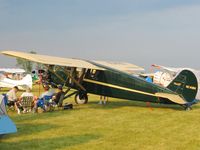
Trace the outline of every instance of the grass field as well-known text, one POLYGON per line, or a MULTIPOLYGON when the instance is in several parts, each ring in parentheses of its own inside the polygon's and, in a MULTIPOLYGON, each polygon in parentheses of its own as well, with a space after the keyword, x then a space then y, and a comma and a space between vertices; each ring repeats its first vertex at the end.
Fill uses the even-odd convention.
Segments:
MULTIPOLYGON (((194 106, 192 111, 185 112, 180 106, 170 105, 151 104, 152 108, 147 107, 146 103, 123 100, 109 98, 109 102, 106 106, 98 105, 99 96, 89 95, 89 103, 85 105, 74 105, 74 110, 57 110, 53 112, 49 112, 40 114, 27 114, 17 115, 16 112, 8 111, 9 115, 16 124, 18 131, 16 134, 7 135, 0 139, 0 150, 52 150, 50 149, 63 150, 67 149, 74 150, 144 150, 196 150, 200 149, 200 105, 198 104, 194 106)), ((74 103, 73 98, 72 98, 67 101, 74 103)), ((37 89, 34 90, 35 94, 38 94, 37 89)))

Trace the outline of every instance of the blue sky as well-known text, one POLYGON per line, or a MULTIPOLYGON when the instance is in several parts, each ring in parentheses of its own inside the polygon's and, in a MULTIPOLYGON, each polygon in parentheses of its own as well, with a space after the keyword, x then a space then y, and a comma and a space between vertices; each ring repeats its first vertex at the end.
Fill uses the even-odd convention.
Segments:
MULTIPOLYGON (((200 69, 200 63, 198 63, 200 46, 200 22, 199 18, 200 14, 200 1, 194 0, 0 0, 0 50, 8 49, 26 51, 34 50, 39 53, 67 57, 74 57, 78 58, 102 60, 125 61, 139 65, 147 68, 154 63, 169 66, 175 66, 190 67, 200 69)), ((1 66, 5 67, 14 66, 16 61, 6 57, 0 56, 1 62, 1 66)))

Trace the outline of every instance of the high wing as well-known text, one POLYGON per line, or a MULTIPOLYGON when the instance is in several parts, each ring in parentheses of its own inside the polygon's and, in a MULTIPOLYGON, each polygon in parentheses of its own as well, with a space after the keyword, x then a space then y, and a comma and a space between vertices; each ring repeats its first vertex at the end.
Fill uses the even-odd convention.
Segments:
POLYGON ((6 55, 19 58, 25 59, 31 61, 48 65, 53 65, 64 66, 73 67, 84 68, 100 70, 106 70, 102 68, 92 64, 84 60, 78 59, 65 58, 50 56, 45 55, 33 54, 23 52, 11 51, 2 51, 1 53, 5 55, 6 55))
POLYGON ((115 69, 131 74, 139 74, 143 72, 144 72, 144 68, 138 66, 130 63, 125 62, 121 62, 105 61, 92 61, 94 62, 101 65, 115 69))
POLYGON ((64 58, 51 56, 34 54, 27 53, 23 52, 11 51, 2 51, 1 53, 5 55, 26 59, 30 61, 36 62, 49 65, 53 65, 64 66, 81 68, 85 68, 99 70, 105 70, 105 68, 100 67, 96 65, 95 64, 101 64, 99 65, 104 66, 122 71, 128 73, 133 74, 137 72, 142 72, 145 70, 141 67, 137 66, 136 65, 124 62, 118 62, 102 61, 88 61, 80 59, 64 58), (95 63, 93 64, 92 62, 94 62, 95 63))

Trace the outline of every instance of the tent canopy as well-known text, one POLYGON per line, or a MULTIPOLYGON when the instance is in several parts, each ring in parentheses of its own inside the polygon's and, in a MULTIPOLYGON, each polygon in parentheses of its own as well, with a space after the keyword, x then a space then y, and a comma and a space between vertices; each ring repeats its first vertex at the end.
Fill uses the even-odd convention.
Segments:
POLYGON ((5 105, 4 102, 3 97, 4 96, 0 95, 0 116, 3 115, 7 114, 6 111, 5 105))
POLYGON ((7 115, 5 105, 3 98, 2 94, 1 96, 0 94, 0 135, 5 134, 13 133, 17 132, 17 129, 15 125, 12 121, 7 115))

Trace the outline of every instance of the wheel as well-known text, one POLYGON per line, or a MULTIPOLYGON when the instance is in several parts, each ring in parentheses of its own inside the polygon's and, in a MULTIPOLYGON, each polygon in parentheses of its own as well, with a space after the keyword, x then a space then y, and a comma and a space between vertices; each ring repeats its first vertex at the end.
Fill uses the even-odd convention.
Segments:
POLYGON ((83 93, 77 93, 75 96, 75 103, 78 104, 86 104, 88 102, 88 98, 87 94, 83 93))
POLYGON ((185 111, 191 111, 193 109, 191 107, 187 107, 186 106, 185 111))

